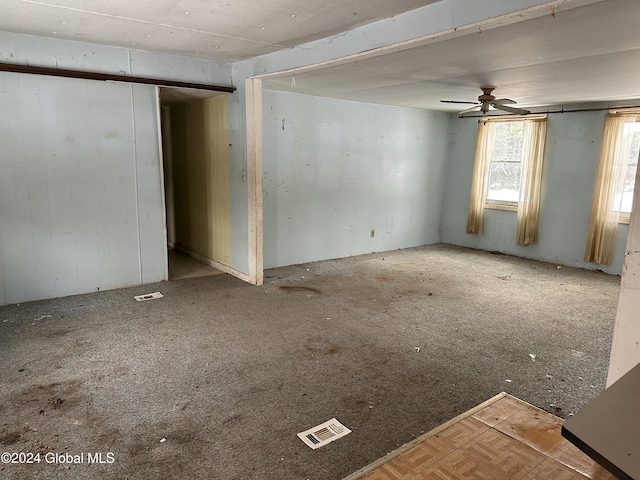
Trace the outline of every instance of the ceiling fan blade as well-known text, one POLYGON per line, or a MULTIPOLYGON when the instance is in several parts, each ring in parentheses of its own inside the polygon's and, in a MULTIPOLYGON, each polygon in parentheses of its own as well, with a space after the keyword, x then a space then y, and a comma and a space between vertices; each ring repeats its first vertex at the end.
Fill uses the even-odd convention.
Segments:
POLYGON ((447 103, 466 104, 472 104, 476 105, 480 103, 477 102, 463 101, 445 100, 441 100, 439 101, 443 103, 447 103))
POLYGON ((509 112, 514 114, 523 115, 531 113, 529 110, 511 107, 504 105, 496 104, 492 101, 492 105, 497 109, 509 112))
POLYGON ((480 109, 482 105, 480 104, 474 106, 459 112, 457 113, 460 115, 467 113, 468 113, 475 110, 480 109))
POLYGON ((501 98, 503 99, 498 99, 493 101, 492 103, 501 104, 501 105, 508 104, 516 104, 517 102, 513 100, 505 98, 501 98))

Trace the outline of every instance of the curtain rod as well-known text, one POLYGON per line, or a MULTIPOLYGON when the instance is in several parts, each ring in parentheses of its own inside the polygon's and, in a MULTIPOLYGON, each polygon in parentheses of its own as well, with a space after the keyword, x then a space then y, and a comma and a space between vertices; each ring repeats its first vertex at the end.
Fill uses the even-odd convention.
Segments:
MULTIPOLYGON (((560 110, 551 110, 539 112, 531 112, 531 116, 537 115, 561 113, 568 113, 587 112, 596 111, 613 110, 636 109, 640 109, 640 106, 611 106, 607 107, 598 107, 582 109, 574 109, 566 110, 563 108, 560 110)), ((503 115, 499 114, 497 115, 458 115, 458 118, 510 118, 514 115, 503 115)), ((516 115, 519 117, 525 118, 529 115, 516 115)))
POLYGON ((187 88, 233 93, 237 88, 233 86, 222 86, 179 81, 167 80, 116 74, 112 74, 45 67, 4 63, 0 63, 0 71, 23 73, 52 76, 93 80, 122 82, 142 84, 162 86, 187 88))

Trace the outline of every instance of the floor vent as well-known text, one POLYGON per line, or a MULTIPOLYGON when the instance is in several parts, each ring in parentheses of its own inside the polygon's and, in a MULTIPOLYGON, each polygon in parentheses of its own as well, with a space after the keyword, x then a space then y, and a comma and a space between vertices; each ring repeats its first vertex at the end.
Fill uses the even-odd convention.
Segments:
POLYGON ((154 292, 154 293, 136 296, 134 296, 135 300, 139 301, 144 301, 154 299, 161 298, 164 296, 159 292, 154 292))
POLYGON ((300 439, 312 449, 317 449, 352 432, 333 417, 332 419, 308 430, 297 434, 300 439))

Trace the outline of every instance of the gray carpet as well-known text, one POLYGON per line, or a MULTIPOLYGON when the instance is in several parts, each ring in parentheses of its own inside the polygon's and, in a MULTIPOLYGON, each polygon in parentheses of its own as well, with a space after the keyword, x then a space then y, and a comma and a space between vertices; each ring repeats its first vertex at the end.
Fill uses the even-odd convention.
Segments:
POLYGON ((444 245, 437 245, 268 270, 264 285, 256 288, 227 275, 185 279, 138 287, 11 306, 0 307, 0 452, 41 452, 40 464, 0 464, 0 477, 14 479, 134 478, 271 479, 340 479, 412 439, 504 390, 561 417, 576 411, 604 388, 620 278, 610 275, 444 245), (335 417, 354 432, 313 452, 295 434, 335 417), (46 453, 81 455, 82 464, 46 463, 46 453), (136 302, 132 295, 162 291, 163 299, 136 302), (88 463, 87 453, 103 453, 104 464, 88 463))

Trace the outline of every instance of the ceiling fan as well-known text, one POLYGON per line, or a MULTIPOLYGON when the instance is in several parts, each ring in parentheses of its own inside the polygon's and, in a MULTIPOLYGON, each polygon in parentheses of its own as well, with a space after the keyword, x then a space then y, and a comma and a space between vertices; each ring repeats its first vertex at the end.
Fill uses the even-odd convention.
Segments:
POLYGON ((478 110, 484 114, 488 113, 491 107, 511 113, 521 115, 532 113, 528 110, 509 106, 517 103, 515 101, 507 98, 497 99, 495 97, 492 93, 496 88, 492 86, 482 86, 481 89, 483 94, 479 96, 477 102, 460 101, 450 100, 441 100, 442 103, 471 104, 475 105, 458 113, 461 114, 467 113, 476 110, 478 110))

